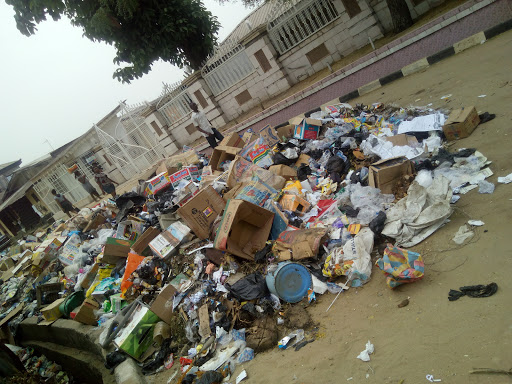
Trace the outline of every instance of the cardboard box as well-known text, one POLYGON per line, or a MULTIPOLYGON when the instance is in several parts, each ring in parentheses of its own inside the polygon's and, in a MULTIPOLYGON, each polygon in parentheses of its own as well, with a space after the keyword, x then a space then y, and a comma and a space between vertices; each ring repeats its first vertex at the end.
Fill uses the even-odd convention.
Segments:
POLYGON ((253 181, 253 182, 246 184, 241 188, 238 191, 234 198, 239 200, 243 200, 262 207, 268 202, 266 201, 273 200, 277 195, 278 191, 273 188, 267 184, 257 181, 253 181))
POLYGON ((413 165, 411 161, 404 157, 395 157, 386 160, 382 160, 372 164, 369 169, 369 185, 376 188, 379 188, 383 194, 392 194, 396 184, 403 175, 413 175, 413 165))
POLYGON ((176 288, 169 283, 158 295, 150 308, 151 311, 157 315, 160 319, 168 324, 170 324, 171 317, 173 312, 173 297, 177 292, 176 288))
POLYGON ((225 251, 248 260, 254 260, 254 254, 263 248, 269 236, 274 217, 274 213, 249 202, 235 199, 228 202, 214 242, 214 248, 225 251))
POLYGON ((116 238, 123 238, 132 241, 136 241, 143 231, 144 223, 137 219, 135 220, 130 219, 129 215, 128 219, 119 223, 117 229, 116 234, 116 238))
POLYGON ((62 298, 55 301, 51 304, 41 309, 41 312, 46 322, 51 322, 55 321, 59 318, 63 316, 59 309, 60 304, 62 304, 66 299, 67 298, 62 298))
POLYGON ((168 228, 149 243, 149 245, 154 255, 164 258, 173 254, 177 249, 179 245, 190 233, 190 229, 179 221, 171 224, 168 228))
POLYGON ((407 146, 416 147, 418 146, 418 142, 415 136, 411 135, 401 134, 399 134, 394 136, 388 137, 386 137, 386 141, 392 142, 393 146, 407 146))
POLYGON ((248 129, 244 134, 242 137, 242 139, 246 145, 258 139, 259 137, 257 134, 252 131, 252 129, 248 129))
POLYGON ((235 187, 238 183, 251 182, 254 176, 256 176, 263 182, 278 190, 282 189, 286 181, 283 177, 276 175, 241 157, 237 156, 230 166, 227 178, 227 183, 229 188, 235 187))
POLYGON ((245 146, 246 142, 240 136, 237 132, 234 132, 230 134, 224 137, 224 138, 219 144, 219 146, 226 146, 231 147, 242 148, 245 146))
POLYGON ((278 137, 282 140, 293 137, 295 129, 295 126, 291 124, 289 124, 284 126, 283 126, 276 129, 278 137))
POLYGON ((97 324, 97 318, 93 311, 100 309, 99 303, 95 300, 91 298, 87 298, 78 309, 74 311, 75 315, 74 320, 88 325, 93 325, 93 326, 97 324))
POLYGON ((270 166, 268 170, 273 173, 277 175, 281 176, 286 180, 288 181, 297 179, 297 171, 294 169, 288 166, 283 164, 278 164, 280 165, 276 165, 270 166))
POLYGON ((443 131, 448 141, 449 140, 456 140, 470 136, 473 131, 480 122, 480 119, 476 110, 475 106, 470 106, 465 108, 452 111, 445 123, 443 127, 443 131))
POLYGON ((91 220, 89 222, 85 228, 84 228, 83 232, 87 232, 94 229, 97 229, 98 227, 106 222, 106 218, 103 215, 99 214, 98 214, 91 220))
POLYGON ((131 304, 136 306, 129 321, 120 331, 114 339, 114 344, 129 355, 136 359, 139 359, 153 343, 153 332, 155 324, 160 321, 159 317, 155 314, 147 307, 141 303, 137 302, 131 304))
POLYGON ((159 175, 159 174, 167 172, 168 175, 170 175, 178 171, 178 168, 176 167, 168 166, 166 162, 166 160, 163 160, 156 169, 156 174, 159 175))
POLYGON ((190 182, 187 185, 180 189, 178 197, 179 199, 178 203, 177 203, 179 207, 182 207, 196 195, 199 193, 199 189, 194 183, 190 182))
POLYGON ((266 125, 265 127, 261 129, 259 133, 266 143, 271 148, 275 145, 281 141, 279 136, 275 129, 270 125, 266 125))
POLYGON ((295 165, 297 168, 301 166, 303 164, 305 164, 309 166, 309 162, 310 156, 309 156, 305 154, 300 154, 295 164, 295 165))
POLYGON ((199 163, 200 160, 195 150, 191 149, 190 150, 174 155, 168 158, 165 162, 168 168, 176 168, 178 169, 186 165, 195 164, 199 163))
POLYGON ((151 256, 151 251, 149 247, 149 243, 161 233, 161 231, 154 227, 149 227, 133 244, 130 249, 135 253, 142 256, 151 256))
POLYGON ((295 138, 304 140, 309 139, 317 139, 321 128, 322 124, 321 120, 314 119, 310 118, 299 118, 297 119, 292 119, 290 122, 295 126, 294 133, 293 137, 295 138))
POLYGON ((211 166, 212 171, 224 171, 220 166, 226 161, 231 161, 235 159, 236 155, 240 152, 240 148, 229 147, 225 146, 219 146, 215 147, 213 151, 209 162, 209 166, 211 166))
POLYGON ((108 237, 103 251, 103 255, 102 262, 110 264, 115 264, 121 258, 127 258, 129 251, 130 253, 131 246, 135 243, 133 241, 108 237))
POLYGON ((146 181, 147 185, 143 195, 149 196, 147 195, 153 195, 167 188, 171 185, 171 178, 167 172, 163 172, 152 178, 146 181))
POLYGON ((178 214, 190 228, 198 238, 203 239, 209 238, 211 227, 216 218, 221 214, 225 207, 225 203, 222 197, 214 190, 212 186, 209 186, 201 191, 183 206, 177 210, 178 214))
POLYGON ((176 188, 181 181, 184 180, 192 181, 196 181, 199 176, 199 171, 197 166, 188 166, 183 168, 179 171, 169 176, 170 181, 173 187, 176 188))

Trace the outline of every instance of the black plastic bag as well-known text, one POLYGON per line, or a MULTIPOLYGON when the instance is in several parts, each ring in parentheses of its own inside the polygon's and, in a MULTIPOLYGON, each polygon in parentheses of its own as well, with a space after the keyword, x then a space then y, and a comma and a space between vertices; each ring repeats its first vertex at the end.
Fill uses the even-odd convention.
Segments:
POLYGON ((304 163, 300 165, 297 170, 297 176, 299 181, 303 181, 307 180, 308 176, 312 174, 312 172, 311 168, 306 164, 304 163))
POLYGON ((215 371, 207 371, 202 375, 200 379, 196 380, 196 384, 211 384, 220 383, 224 380, 224 376, 221 374, 215 371))
POLYGON ((340 207, 340 211, 344 212, 347 217, 353 217, 351 218, 357 217, 358 214, 360 209, 358 208, 356 209, 351 206, 347 205, 343 205, 345 206, 340 207))
POLYGON ((254 259, 255 262, 258 263, 262 263, 266 261, 267 259, 268 254, 271 253, 272 248, 272 244, 266 244, 264 248, 257 252, 256 253, 254 259))
POLYGON ((385 212, 381 211, 380 211, 376 217, 370 222, 369 227, 375 234, 380 235, 384 227, 387 216, 386 216, 385 212))
POLYGON ((239 301, 247 301, 255 299, 264 297, 269 293, 265 278, 261 273, 257 272, 246 276, 246 277, 238 281, 234 285, 226 284, 224 285, 232 295, 239 301))
POLYGON ((146 375, 154 372, 163 365, 166 358, 172 353, 177 352, 177 348, 170 348, 171 342, 171 338, 163 340, 161 348, 156 355, 154 359, 148 362, 143 365, 142 370, 143 374, 146 375))
POLYGON ((114 351, 107 354, 104 365, 107 369, 112 370, 118 365, 124 361, 126 360, 126 355, 118 351, 114 351))
POLYGON ((279 165, 281 164, 290 166, 291 165, 295 164, 295 163, 297 159, 289 159, 281 153, 279 152, 275 154, 274 153, 273 160, 274 165, 279 165))
POLYGON ((345 172, 346 164, 344 160, 338 156, 334 155, 329 158, 325 167, 332 180, 335 182, 341 182, 342 178, 341 177, 345 172))

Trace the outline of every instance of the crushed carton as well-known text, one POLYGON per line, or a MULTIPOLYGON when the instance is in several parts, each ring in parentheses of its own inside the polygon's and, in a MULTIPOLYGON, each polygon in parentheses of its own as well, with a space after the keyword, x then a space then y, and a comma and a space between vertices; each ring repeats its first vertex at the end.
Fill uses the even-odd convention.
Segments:
POLYGON ((175 189, 182 180, 195 181, 198 179, 199 175, 199 171, 197 166, 187 166, 169 176, 170 182, 175 189))
POLYGON ((131 250, 135 253, 142 256, 147 256, 151 255, 151 251, 149 247, 149 243, 161 233, 161 231, 154 227, 150 227, 131 245, 131 250))
MULTIPOLYGON (((64 298, 60 298, 62 299, 55 300, 54 302, 47 306, 41 309, 41 312, 45 320, 45 322, 51 323, 62 317, 62 313, 60 312, 59 307, 66 299, 64 298)), ((42 325, 46 325, 48 324, 44 324, 42 325)))
POLYGON ((248 129, 244 134, 242 137, 242 139, 246 145, 247 144, 255 141, 259 136, 251 130, 253 129, 248 129))
POLYGON ((480 123, 480 119, 475 107, 474 106, 470 106, 465 108, 452 111, 448 118, 445 122, 443 126, 443 131, 445 135, 448 140, 456 140, 470 136, 473 131, 478 125, 480 123))
POLYGON ((311 205, 308 201, 301 197, 293 194, 283 194, 279 202, 283 209, 288 211, 297 212, 300 214, 302 214, 308 211, 311 205))
POLYGON ((225 203, 222 197, 214 190, 212 186, 208 186, 192 198, 177 211, 178 214, 190 228, 199 239, 206 239, 209 237, 212 226, 217 217, 221 214, 225 206, 225 203))
POLYGON ((169 187, 171 184, 170 176, 167 172, 163 172, 152 178, 147 181, 147 185, 144 193, 146 196, 155 194, 169 187))
POLYGON ((276 241, 273 247, 273 252, 278 255, 279 261, 298 260, 315 257, 319 253, 319 248, 325 235, 327 234, 328 230, 324 228, 316 228, 312 229, 308 229, 282 232, 276 241))
POLYGON ((273 146, 281 141, 275 129, 270 125, 267 125, 259 131, 260 135, 264 140, 266 144, 270 147, 274 147, 273 146))
POLYGON ((379 161, 372 164, 369 168, 369 185, 375 188, 379 188, 383 194, 392 194, 395 186, 402 176, 408 175, 412 175, 414 171, 412 162, 404 157, 396 157, 379 161))
POLYGON ((171 318, 173 311, 173 298, 177 291, 175 287, 170 284, 167 284, 158 295, 150 308, 150 310, 154 313, 163 321, 170 325, 171 322, 171 318))
POLYGON ((97 317, 94 312, 99 309, 99 305, 97 301, 91 298, 86 298, 80 307, 74 311, 75 315, 74 320, 84 324, 91 325, 96 325, 97 321, 97 317))
POLYGON ((263 248, 269 236, 274 217, 274 213, 249 202, 241 200, 229 200, 220 224, 218 228, 214 244, 215 249, 226 251, 242 258, 253 261, 255 253, 263 248))
POLYGON ((277 134, 280 139, 284 141, 283 139, 288 139, 293 137, 295 129, 295 126, 290 124, 287 124, 287 125, 277 128, 276 127, 277 134))

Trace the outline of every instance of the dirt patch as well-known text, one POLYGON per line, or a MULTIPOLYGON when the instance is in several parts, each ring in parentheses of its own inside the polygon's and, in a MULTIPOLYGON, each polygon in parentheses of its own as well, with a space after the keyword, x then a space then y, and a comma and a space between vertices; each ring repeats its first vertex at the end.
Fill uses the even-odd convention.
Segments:
POLYGON ((312 320, 310 315, 306 309, 299 303, 292 306, 285 312, 285 325, 289 328, 294 330, 299 329, 308 329, 312 324, 312 320))

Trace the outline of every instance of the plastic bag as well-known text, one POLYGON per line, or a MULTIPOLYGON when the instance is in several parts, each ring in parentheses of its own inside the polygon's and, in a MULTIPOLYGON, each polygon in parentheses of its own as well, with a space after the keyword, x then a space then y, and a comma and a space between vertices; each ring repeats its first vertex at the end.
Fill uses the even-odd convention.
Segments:
POLYGON ((261 273, 257 272, 251 274, 231 285, 227 283, 225 286, 229 291, 237 300, 242 301, 246 301, 255 299, 263 297, 269 294, 265 278, 261 273))
POLYGON ((405 283, 410 283, 422 279, 424 275, 424 263, 420 254, 415 252, 390 245, 388 245, 384 252, 383 257, 377 260, 376 265, 386 274, 386 284, 392 289, 405 283))
POLYGON ((487 182, 486 180, 482 180, 478 182, 479 190, 478 192, 481 194, 491 194, 494 192, 495 186, 493 183, 487 182))
POLYGON ((137 268, 145 258, 144 256, 140 256, 133 253, 129 253, 127 259, 125 271, 122 279, 121 286, 121 292, 124 294, 129 287, 133 285, 133 282, 127 280, 131 275, 137 268))
POLYGON ((273 163, 274 165, 278 165, 282 164, 290 166, 296 163, 296 158, 294 159, 287 158, 285 155, 279 152, 273 155, 273 163))
POLYGON ((360 286, 369 281, 371 274, 371 269, 372 269, 370 252, 372 252, 374 236, 372 231, 368 228, 363 228, 355 237, 344 245, 342 259, 346 262, 345 265, 350 265, 350 270, 348 273, 350 274, 351 286, 355 287, 360 286))

